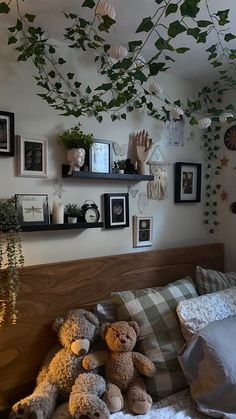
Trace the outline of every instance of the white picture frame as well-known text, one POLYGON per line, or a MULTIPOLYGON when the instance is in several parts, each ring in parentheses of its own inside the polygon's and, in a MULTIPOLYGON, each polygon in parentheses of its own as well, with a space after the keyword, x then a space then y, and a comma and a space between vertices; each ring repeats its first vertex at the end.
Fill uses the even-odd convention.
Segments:
POLYGON ((24 177, 47 177, 48 163, 48 140, 45 138, 40 138, 30 139, 17 136, 17 175, 24 177))
POLYGON ((139 247, 143 247, 152 246, 153 236, 153 217, 151 216, 133 216, 133 246, 134 248, 139 247))

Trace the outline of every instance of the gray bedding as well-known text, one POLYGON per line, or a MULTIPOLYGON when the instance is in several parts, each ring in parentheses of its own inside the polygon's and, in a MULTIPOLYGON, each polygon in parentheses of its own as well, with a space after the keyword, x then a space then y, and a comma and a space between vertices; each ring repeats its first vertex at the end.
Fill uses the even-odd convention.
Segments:
POLYGON ((222 320, 215 321, 198 332, 184 348, 179 357, 179 360, 185 375, 190 385, 192 397, 198 410, 213 417, 236 418, 236 315, 222 320))

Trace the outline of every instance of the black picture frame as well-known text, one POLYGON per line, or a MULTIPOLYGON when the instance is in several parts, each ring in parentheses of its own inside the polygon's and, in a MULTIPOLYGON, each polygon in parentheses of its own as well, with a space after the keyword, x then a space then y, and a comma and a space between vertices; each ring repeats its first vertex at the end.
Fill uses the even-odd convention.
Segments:
POLYGON ((14 113, 10 112, 0 111, 0 156, 10 157, 14 156, 15 150, 15 130, 14 113))
POLYGON ((108 194, 104 194, 104 209, 105 217, 104 224, 106 229, 118 228, 122 228, 129 227, 129 193, 110 193, 108 194))
POLYGON ((111 173, 112 171, 112 141, 108 140, 94 139, 93 141, 93 145, 90 147, 89 152, 89 170, 90 172, 101 173, 111 173))
POLYGON ((48 196, 49 195, 43 194, 15 194, 15 204, 19 221, 21 226, 30 225, 45 225, 49 224, 48 196))
POLYGON ((201 188, 202 166, 200 163, 176 162, 175 165, 175 192, 174 199, 175 203, 192 203, 201 202, 201 188))

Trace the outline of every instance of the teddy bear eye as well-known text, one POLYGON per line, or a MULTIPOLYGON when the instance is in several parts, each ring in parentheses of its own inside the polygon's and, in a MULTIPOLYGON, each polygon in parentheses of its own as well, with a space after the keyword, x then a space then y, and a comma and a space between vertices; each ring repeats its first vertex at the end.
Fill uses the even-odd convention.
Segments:
POLYGON ((126 335, 126 338, 129 339, 129 335, 126 335))

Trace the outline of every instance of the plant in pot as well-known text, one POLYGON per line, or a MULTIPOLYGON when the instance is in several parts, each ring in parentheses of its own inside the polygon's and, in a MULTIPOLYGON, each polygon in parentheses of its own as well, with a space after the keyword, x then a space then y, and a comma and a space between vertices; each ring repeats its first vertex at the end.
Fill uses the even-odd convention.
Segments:
POLYGON ((124 173, 124 172, 126 165, 126 160, 119 160, 115 162, 114 161, 114 166, 117 172, 120 173, 124 173))
POLYGON ((77 125, 65 131, 60 135, 59 140, 62 145, 67 149, 67 158, 70 164, 70 168, 68 174, 71 175, 73 171, 79 171, 84 164, 86 150, 87 152, 93 143, 93 134, 88 134, 84 133, 81 129, 81 125, 79 122, 77 125))
POLYGON ((19 267, 24 266, 24 259, 22 249, 22 244, 20 234, 20 226, 17 215, 14 198, 4 200, 0 200, 0 285, 0 325, 4 322, 10 322, 15 325, 17 318, 16 300, 19 288, 19 267))
POLYGON ((78 218, 81 212, 80 208, 75 204, 70 203, 65 206, 65 214, 67 217, 68 224, 69 223, 76 223, 77 221, 77 216, 78 218))

